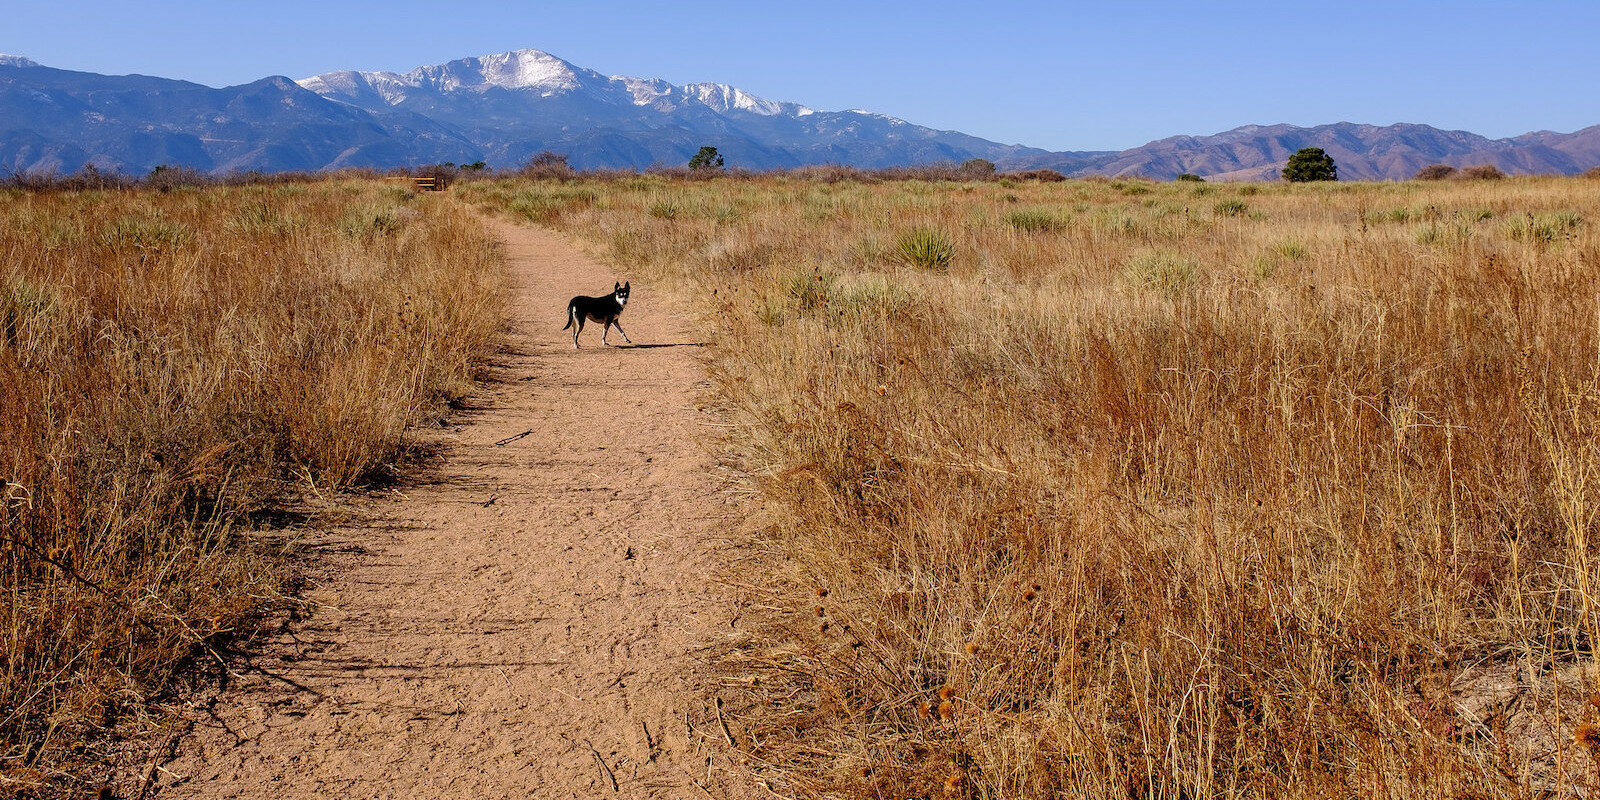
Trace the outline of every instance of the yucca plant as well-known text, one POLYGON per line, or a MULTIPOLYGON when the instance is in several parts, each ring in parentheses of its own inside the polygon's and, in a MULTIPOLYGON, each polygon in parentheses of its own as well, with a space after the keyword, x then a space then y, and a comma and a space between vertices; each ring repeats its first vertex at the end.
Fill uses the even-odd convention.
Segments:
POLYGON ((946 269, 953 259, 955 252, 954 244, 941 232, 926 228, 918 228, 904 233, 898 238, 896 254, 899 262, 907 266, 929 269, 946 269))

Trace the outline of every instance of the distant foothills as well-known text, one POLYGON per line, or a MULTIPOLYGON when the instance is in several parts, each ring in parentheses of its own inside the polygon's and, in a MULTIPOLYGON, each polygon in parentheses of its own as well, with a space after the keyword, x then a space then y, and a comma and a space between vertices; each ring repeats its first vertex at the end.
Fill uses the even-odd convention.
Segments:
POLYGON ((1296 149, 1319 146, 1335 159, 1341 179, 1406 179, 1428 164, 1492 165, 1508 173, 1575 174, 1600 165, 1600 125, 1567 134, 1543 131, 1502 139, 1414 124, 1248 125, 1210 136, 1175 136, 1123 151, 1055 152, 929 128, 868 111, 822 111, 794 103, 767 100, 720 83, 674 85, 663 80, 603 75, 538 50, 519 50, 394 73, 342 71, 296 80, 276 76, 225 89, 145 75, 112 76, 50 68, 18 56, 0 56, 0 174, 73 173, 88 164, 102 170, 140 176, 159 166, 182 166, 215 174, 401 167, 483 161, 496 168, 517 167, 545 150, 565 155, 575 168, 635 168, 684 165, 702 145, 715 145, 731 167, 757 171, 827 164, 877 168, 988 159, 1004 170, 1052 169, 1070 176, 1101 175, 1171 179, 1184 172, 1221 180, 1271 180, 1296 149))

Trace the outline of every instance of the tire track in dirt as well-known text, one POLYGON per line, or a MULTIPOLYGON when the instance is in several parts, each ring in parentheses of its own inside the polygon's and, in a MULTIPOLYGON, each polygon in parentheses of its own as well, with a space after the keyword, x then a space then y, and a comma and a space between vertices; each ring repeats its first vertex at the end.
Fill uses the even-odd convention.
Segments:
POLYGON ((555 233, 496 221, 515 288, 507 346, 461 427, 440 434, 444 463, 422 483, 361 508, 359 523, 320 535, 319 546, 336 553, 337 571, 307 595, 317 609, 268 645, 221 698, 187 713, 196 726, 155 776, 161 797, 254 798, 740 797, 751 794, 733 778, 721 728, 697 691, 701 651, 730 635, 731 606, 715 587, 713 564, 738 522, 701 444, 709 417, 696 406, 705 385, 693 338, 663 301, 637 286, 625 319, 638 348, 602 348, 592 326, 578 352, 560 330, 568 297, 608 291, 613 274, 555 233), (496 442, 526 431, 532 433, 500 446, 496 442))

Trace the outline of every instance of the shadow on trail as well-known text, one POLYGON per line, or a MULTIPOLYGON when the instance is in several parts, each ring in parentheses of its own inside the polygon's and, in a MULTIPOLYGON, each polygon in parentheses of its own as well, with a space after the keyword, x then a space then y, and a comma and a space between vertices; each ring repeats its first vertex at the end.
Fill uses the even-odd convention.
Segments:
POLYGON ((704 347, 706 343, 700 342, 684 342, 680 343, 668 343, 638 344, 624 345, 615 347, 622 350, 637 349, 671 348, 676 347, 704 347))

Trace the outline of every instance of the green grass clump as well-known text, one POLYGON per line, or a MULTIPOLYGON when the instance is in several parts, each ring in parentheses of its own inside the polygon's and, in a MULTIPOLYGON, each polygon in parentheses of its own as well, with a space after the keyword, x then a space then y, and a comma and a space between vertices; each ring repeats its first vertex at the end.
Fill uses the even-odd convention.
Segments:
POLYGON ((1569 238, 1584 222, 1582 215, 1573 211, 1559 211, 1547 213, 1530 213, 1520 219, 1508 220, 1504 225, 1505 234, 1513 240, 1538 244, 1548 244, 1569 238))
POLYGON ((1013 210, 1006 215, 1006 222, 1012 227, 1018 230, 1031 233, 1050 232, 1056 232, 1065 228, 1067 221, 1060 214, 1048 209, 1036 208, 1013 210))
POLYGON ((955 247, 948 237, 936 230, 925 228, 918 228, 904 233, 897 239, 895 254, 898 262, 907 266, 929 269, 943 269, 949 266, 955 255, 955 247))
POLYGON ((1131 257, 1126 264, 1124 272, 1128 279, 1137 285, 1154 290, 1169 297, 1178 295, 1193 286, 1199 273, 1199 265, 1194 261, 1184 257, 1171 250, 1161 249, 1141 252, 1131 257))
POLYGON ((1216 204, 1213 210, 1218 216, 1235 217, 1243 215, 1248 211, 1248 205, 1245 201, 1235 198, 1221 201, 1216 204))

